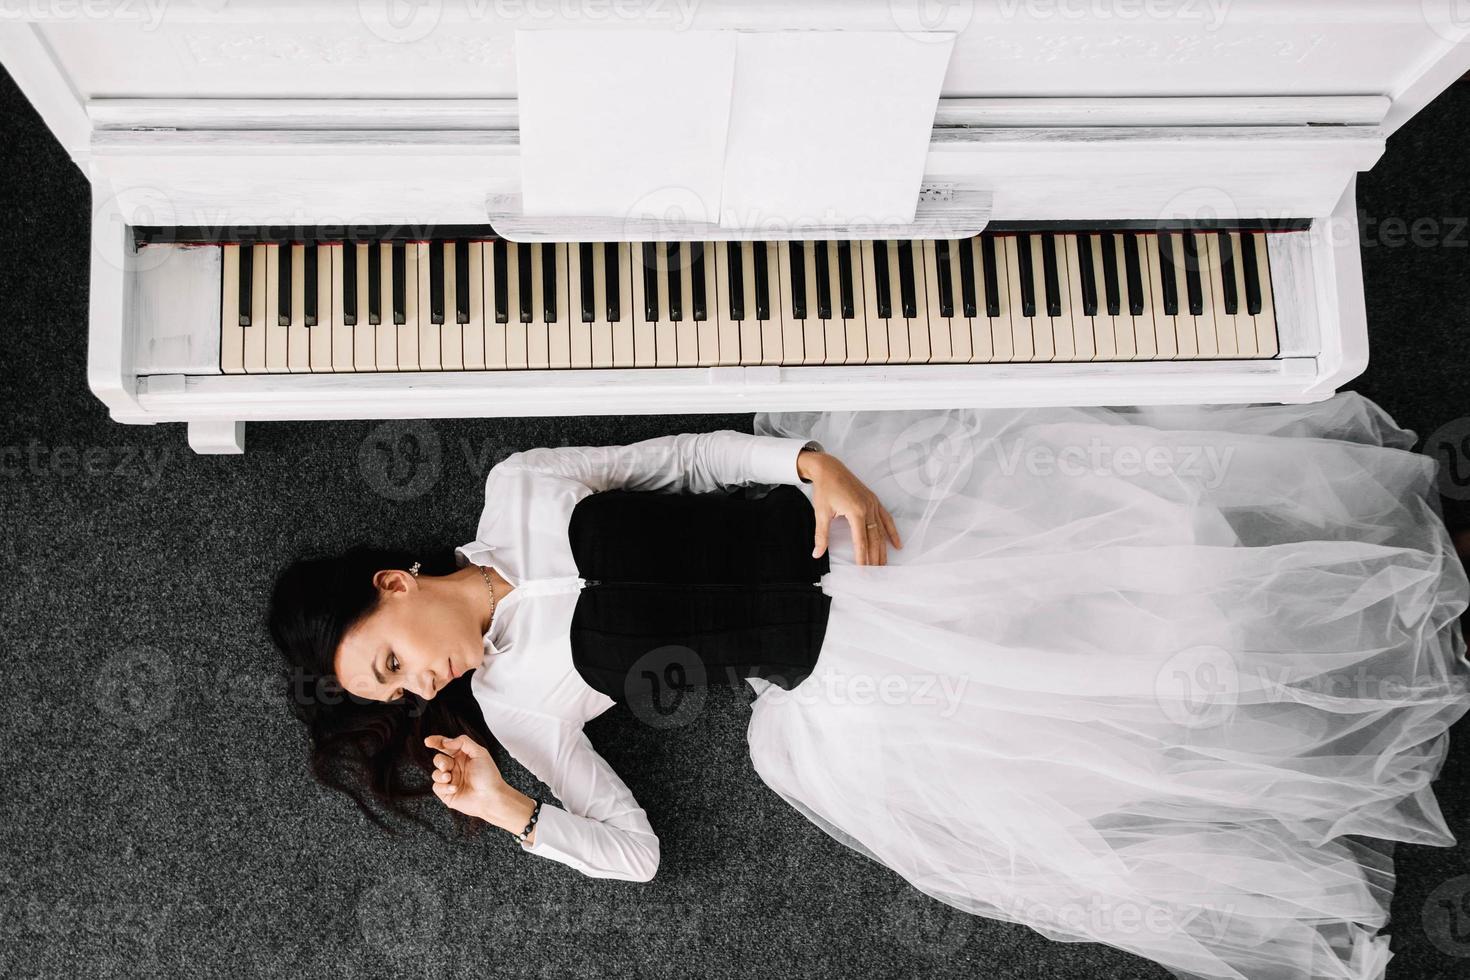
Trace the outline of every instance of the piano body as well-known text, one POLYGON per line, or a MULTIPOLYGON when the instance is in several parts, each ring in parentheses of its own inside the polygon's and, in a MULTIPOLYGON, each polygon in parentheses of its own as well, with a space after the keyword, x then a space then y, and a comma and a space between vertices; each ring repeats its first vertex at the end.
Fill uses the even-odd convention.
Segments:
POLYGON ((946 3, 902 0, 580 4, 441 2, 411 4, 200 0, 196 5, 34 4, 0 14, 0 59, 93 184, 94 200, 88 365, 90 387, 120 423, 184 422, 198 452, 241 452, 246 421, 1074 404, 1321 400, 1363 370, 1368 357, 1353 180, 1381 156, 1385 138, 1470 66, 1470 19, 1451 1, 1291 0, 946 3), (543 221, 521 215, 514 32, 558 27, 690 30, 851 30, 955 33, 912 225, 735 229, 673 222, 543 221))

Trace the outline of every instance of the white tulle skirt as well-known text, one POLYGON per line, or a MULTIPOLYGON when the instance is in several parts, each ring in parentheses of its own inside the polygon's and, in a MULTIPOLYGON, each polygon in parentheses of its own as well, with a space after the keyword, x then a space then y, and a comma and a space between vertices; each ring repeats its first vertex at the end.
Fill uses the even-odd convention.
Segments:
POLYGON ((1384 926, 1394 881, 1388 841, 1453 844, 1431 789, 1447 747, 1447 728, 1470 708, 1470 674, 1457 621, 1470 591, 1433 500, 1433 460, 1409 451, 1414 438, 1368 400, 1348 393, 1308 406, 1195 407, 757 414, 756 433, 816 438, 873 489, 895 517, 905 544, 881 567, 856 567, 845 522, 834 525, 825 590, 834 600, 817 671, 791 692, 759 682, 748 733, 754 767, 771 788, 836 839, 891 868, 923 892, 971 913, 1024 924, 1055 940, 1104 942, 1159 962, 1181 978, 1379 978, 1390 955, 1384 926))

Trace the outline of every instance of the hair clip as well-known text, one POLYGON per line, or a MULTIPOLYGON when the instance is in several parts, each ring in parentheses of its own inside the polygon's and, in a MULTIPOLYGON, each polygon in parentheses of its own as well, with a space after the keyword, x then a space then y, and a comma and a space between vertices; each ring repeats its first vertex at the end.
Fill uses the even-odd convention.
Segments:
POLYGON ((421 562, 415 561, 409 570, 410 574, 416 578, 418 576, 421 566, 421 562))

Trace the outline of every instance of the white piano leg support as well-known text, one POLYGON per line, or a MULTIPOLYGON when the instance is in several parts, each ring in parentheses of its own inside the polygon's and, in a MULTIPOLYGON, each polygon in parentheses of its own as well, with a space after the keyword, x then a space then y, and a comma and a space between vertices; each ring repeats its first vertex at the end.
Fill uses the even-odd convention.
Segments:
POLYGON ((244 454, 245 421, 197 421, 187 423, 189 445, 197 454, 244 454))

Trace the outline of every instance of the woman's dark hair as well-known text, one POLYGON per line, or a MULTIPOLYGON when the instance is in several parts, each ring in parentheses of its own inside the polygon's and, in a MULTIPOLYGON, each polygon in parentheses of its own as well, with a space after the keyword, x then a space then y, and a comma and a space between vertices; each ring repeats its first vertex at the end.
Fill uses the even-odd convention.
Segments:
MULTIPOLYGON (((416 786, 405 779, 405 768, 432 775, 434 751, 423 744, 426 735, 469 735, 493 753, 498 747, 469 688, 472 671, 448 684, 430 701, 405 690, 402 704, 362 699, 346 691, 335 676, 332 663, 342 636, 376 609, 380 598, 372 576, 384 569, 408 570, 416 559, 409 552, 359 545, 339 555, 296 560, 276 579, 268 614, 270 634, 287 662, 289 708, 306 726, 310 743, 310 770, 320 784, 350 795, 370 820, 391 833, 396 831, 366 803, 369 796, 394 813, 434 830, 433 826, 406 808, 404 801, 433 794, 431 780, 416 786)), ((422 573, 443 574, 456 568, 450 552, 424 553, 422 573)), ((454 815, 463 830, 481 823, 454 815)))

